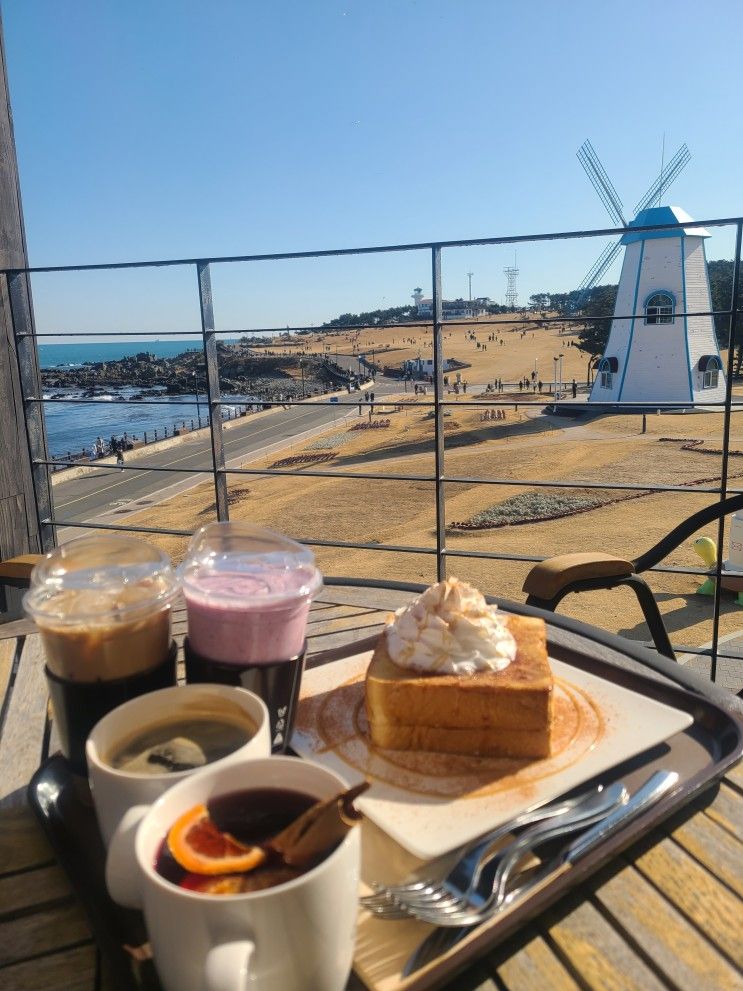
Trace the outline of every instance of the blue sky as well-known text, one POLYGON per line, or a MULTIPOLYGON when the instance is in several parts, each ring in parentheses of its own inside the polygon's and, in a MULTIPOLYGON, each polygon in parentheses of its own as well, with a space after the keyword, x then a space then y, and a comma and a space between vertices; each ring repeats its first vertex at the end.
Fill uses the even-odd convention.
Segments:
MULTIPOLYGON (((740 35, 743 13, 739 0, 622 3, 468 0, 159 0, 1 0, 30 262, 39 265, 281 251, 607 227, 609 220, 574 155, 581 142, 590 137, 629 212, 660 169, 663 133, 667 158, 686 140, 694 157, 668 197, 698 219, 741 215, 740 173, 743 133, 738 125, 739 74, 729 39, 740 35)), ((430 259, 423 253, 343 260, 223 266, 213 270, 216 320, 222 329, 320 322, 343 311, 406 303, 414 286, 430 287, 430 259)), ((184 331, 198 329, 198 311, 193 270, 160 270, 146 274, 36 277, 33 284, 40 331, 184 331)), ((599 241, 519 248, 520 294, 574 288, 604 245, 599 241)), ((474 271, 473 292, 502 300, 512 250, 497 248, 446 251, 443 265, 446 296, 467 295, 467 271, 474 271)), ((719 234, 708 243, 709 257, 732 257, 732 234, 719 234)))

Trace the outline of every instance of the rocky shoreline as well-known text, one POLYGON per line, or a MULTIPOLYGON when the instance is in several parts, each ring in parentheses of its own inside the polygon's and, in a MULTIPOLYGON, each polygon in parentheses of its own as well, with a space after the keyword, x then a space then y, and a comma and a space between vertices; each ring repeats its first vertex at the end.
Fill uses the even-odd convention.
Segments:
MULTIPOLYGON (((49 399, 66 398, 73 389, 80 399, 108 396, 125 401, 200 393, 206 395, 207 386, 203 350, 193 349, 169 358, 160 358, 147 351, 113 361, 103 362, 89 362, 74 368, 54 367, 41 370, 42 385, 49 399)), ((249 396, 257 399, 272 400, 279 398, 295 399, 320 394, 326 390, 333 380, 325 364, 314 356, 299 356, 262 354, 244 344, 218 345, 221 396, 249 396)))

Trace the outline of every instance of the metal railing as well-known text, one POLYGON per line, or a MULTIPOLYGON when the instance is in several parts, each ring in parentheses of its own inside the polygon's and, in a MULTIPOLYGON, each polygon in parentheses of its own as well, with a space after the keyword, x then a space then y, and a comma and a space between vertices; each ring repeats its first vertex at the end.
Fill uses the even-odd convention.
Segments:
MULTIPOLYGON (((736 232, 731 300, 727 307, 706 311, 675 312, 675 318, 704 315, 727 319, 729 327, 726 393, 724 402, 683 403, 687 406, 719 407, 724 414, 719 484, 693 486, 612 482, 591 482, 450 475, 446 474, 444 417, 448 407, 514 406, 514 400, 495 394, 485 400, 445 399, 443 327, 476 326, 469 319, 443 319, 442 256, 447 249, 556 242, 625 234, 626 228, 615 228, 327 250, 82 265, 47 266, 0 270, 7 283, 25 413, 28 443, 32 465, 39 527, 44 550, 54 546, 57 526, 188 536, 187 530, 105 523, 59 518, 55 511, 48 469, 60 462, 48 456, 43 405, 47 402, 97 402, 93 399, 45 399, 37 392, 39 385, 37 342, 42 338, 66 336, 58 332, 38 333, 34 327, 29 277, 45 273, 72 273, 188 266, 194 270, 200 308, 201 334, 206 374, 211 463, 209 468, 182 468, 126 461, 123 470, 213 476, 217 520, 229 520, 227 476, 268 475, 432 483, 435 495, 435 546, 414 546, 333 540, 324 533, 303 541, 314 546, 435 556, 438 578, 444 578, 449 558, 466 558, 527 563, 544 559, 536 556, 461 549, 447 547, 446 484, 596 489, 621 491, 707 493, 721 499, 742 489, 728 487, 731 412, 741 404, 733 402, 732 391, 735 349, 738 343, 740 283, 742 217, 734 217, 694 222, 633 227, 633 233, 690 230, 697 228, 731 228, 736 232), (235 331, 216 330, 212 300, 211 269, 213 265, 384 254, 422 251, 430 253, 433 319, 384 324, 402 329, 411 323, 432 327, 433 369, 433 396, 418 407, 432 409, 434 428, 434 472, 425 474, 361 472, 303 467, 299 469, 231 467, 226 464, 221 409, 239 404, 221 397, 217 338, 235 331)), ((543 316, 514 311, 513 322, 523 326, 555 323, 584 326, 588 320, 612 320, 614 314, 543 316)), ((719 652, 720 588, 720 552, 713 610, 713 636, 711 649, 682 647, 685 652, 711 655, 711 672, 714 680, 718 657, 738 657, 719 652)), ((329 327, 252 328, 244 333, 325 332, 329 334, 360 329, 356 323, 329 327)), ((680 403, 592 403, 593 409, 603 406, 616 410, 678 409, 680 403)), ((707 575, 701 570, 659 564, 654 570, 661 573, 707 575)), ((287 399, 281 404, 288 407, 316 405, 317 399, 287 399)), ((121 336, 114 332, 69 333, 77 338, 121 336)), ((128 405, 167 405, 160 400, 120 400, 128 405)), ((494 320, 478 318, 477 328, 503 324, 502 314, 494 320)), ((183 337, 183 331, 158 331, 157 337, 183 337)), ((718 547, 723 547, 724 520, 719 520, 718 547)), ((66 460, 64 464, 92 466, 89 462, 66 460)), ((636 314, 618 316, 631 320, 636 314)))

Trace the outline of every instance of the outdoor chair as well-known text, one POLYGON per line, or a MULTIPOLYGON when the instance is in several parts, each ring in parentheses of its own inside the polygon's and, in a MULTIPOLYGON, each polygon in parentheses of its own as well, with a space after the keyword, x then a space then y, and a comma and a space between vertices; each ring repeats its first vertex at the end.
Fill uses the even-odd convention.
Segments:
POLYGON ((627 586, 635 592, 656 648, 662 654, 675 660, 675 655, 659 609, 651 589, 641 575, 657 564, 668 554, 702 527, 738 510, 743 509, 743 493, 713 504, 694 514, 674 528, 669 534, 643 554, 633 560, 627 560, 600 552, 584 552, 559 555, 545 560, 535 565, 528 574, 523 586, 527 603, 554 612, 561 600, 570 593, 627 586))
POLYGON ((39 554, 26 554, 0 561, 0 623, 9 621, 20 617, 22 613, 20 602, 20 593, 7 593, 9 589, 22 590, 29 587, 31 571, 35 565, 43 556, 39 554))

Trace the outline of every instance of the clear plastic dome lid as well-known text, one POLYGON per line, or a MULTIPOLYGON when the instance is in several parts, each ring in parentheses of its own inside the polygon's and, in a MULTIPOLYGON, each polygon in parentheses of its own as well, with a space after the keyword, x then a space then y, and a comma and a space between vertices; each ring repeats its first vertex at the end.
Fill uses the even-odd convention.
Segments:
POLYGON ((218 599, 224 602, 243 601, 248 597, 268 605, 289 599, 314 597, 323 585, 322 575, 315 565, 314 555, 307 547, 279 533, 247 523, 238 521, 208 524, 197 531, 191 539, 186 557, 179 570, 187 600, 192 596, 202 599, 218 599))
POLYGON ((179 580, 167 554, 148 542, 131 536, 107 535, 78 538, 64 544, 47 554, 32 571, 30 591, 24 596, 24 608, 34 619, 74 623, 122 618, 136 611, 163 608, 169 604, 179 590, 179 580))

